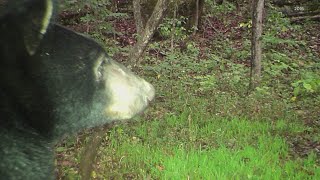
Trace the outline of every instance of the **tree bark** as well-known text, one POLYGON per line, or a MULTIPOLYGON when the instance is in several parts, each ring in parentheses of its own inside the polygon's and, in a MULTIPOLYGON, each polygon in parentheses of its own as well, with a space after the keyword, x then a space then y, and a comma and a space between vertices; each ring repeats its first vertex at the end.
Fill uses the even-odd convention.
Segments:
POLYGON ((150 41, 154 34, 156 29, 158 26, 164 15, 164 13, 167 8, 168 4, 168 0, 158 0, 158 1, 150 17, 147 22, 140 38, 138 38, 138 40, 136 44, 132 49, 130 54, 131 60, 131 65, 136 66, 138 63, 139 59, 142 55, 150 41))
POLYGON ((264 1, 265 0, 252 0, 252 37, 251 44, 252 42, 251 49, 251 74, 250 79, 251 77, 250 85, 251 89, 252 89, 259 85, 259 84, 261 80, 261 65, 262 53, 261 40, 262 30, 263 22, 262 24, 263 19, 264 1))
POLYGON ((176 1, 174 5, 173 16, 173 25, 171 33, 171 50, 175 49, 174 48, 175 30, 176 31, 177 15, 178 8, 178 4, 176 1))
POLYGON ((99 148, 102 141, 102 136, 105 131, 100 130, 100 131, 96 133, 91 137, 90 136, 90 140, 85 147, 82 153, 79 167, 80 173, 82 179, 90 179, 93 168, 93 165, 95 162, 98 151, 98 147, 99 148))
POLYGON ((196 7, 195 12, 193 16, 194 16, 194 22, 193 29, 194 27, 193 31, 193 35, 195 35, 197 31, 199 22, 199 0, 196 0, 195 4, 196 2, 196 7))
POLYGON ((138 38, 142 36, 143 32, 144 25, 143 24, 143 20, 141 14, 141 7, 140 0, 133 0, 133 6, 134 18, 136 26, 138 38))
POLYGON ((108 129, 109 129, 113 126, 112 122, 111 124, 106 125, 103 127, 98 129, 98 127, 96 130, 93 135, 89 137, 89 141, 88 142, 85 146, 81 154, 80 164, 79 165, 79 169, 81 177, 81 179, 91 179, 91 174, 94 168, 93 166, 95 163, 99 148, 106 133, 108 129))

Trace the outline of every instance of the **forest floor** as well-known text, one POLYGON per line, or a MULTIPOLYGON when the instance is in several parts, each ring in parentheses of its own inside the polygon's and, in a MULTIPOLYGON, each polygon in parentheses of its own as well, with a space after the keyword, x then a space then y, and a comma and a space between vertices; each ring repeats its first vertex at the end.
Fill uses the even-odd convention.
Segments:
MULTIPOLYGON (((248 90, 250 70, 250 22, 239 13, 232 11, 206 15, 197 34, 193 37, 181 26, 172 27, 169 19, 165 19, 135 72, 152 83, 156 89, 156 99, 144 114, 127 123, 115 125, 111 128, 105 128, 102 143, 94 150, 98 152, 97 158, 92 160, 93 168, 91 175, 92 179, 249 179, 320 179, 320 44, 319 23, 309 22, 302 24, 292 24, 276 12, 271 12, 265 23, 264 30, 263 81, 259 87, 252 91, 248 90)), ((63 11, 59 16, 59 21, 73 30, 87 34, 103 44, 112 58, 125 64, 129 64, 128 59, 129 50, 135 43, 135 26, 132 17, 128 16, 108 19, 107 23, 112 26, 104 25, 101 29, 101 22, 86 17, 90 9, 85 8, 81 11, 63 11)), ((56 154, 58 179, 80 179, 79 166, 82 152, 95 130, 91 130, 66 140, 57 146, 56 154)), ((176 21, 184 23, 182 18, 176 21)))

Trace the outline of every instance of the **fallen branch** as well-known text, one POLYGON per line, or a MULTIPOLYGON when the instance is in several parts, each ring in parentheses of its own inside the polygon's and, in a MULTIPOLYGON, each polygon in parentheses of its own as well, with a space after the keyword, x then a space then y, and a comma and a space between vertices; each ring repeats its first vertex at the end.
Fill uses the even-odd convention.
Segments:
POLYGON ((320 13, 319 15, 309 16, 294 17, 293 17, 289 19, 293 22, 297 22, 305 20, 319 20, 320 22, 320 13))
POLYGON ((320 15, 320 11, 311 11, 307 12, 294 12, 286 14, 287 17, 292 17, 307 16, 320 15))

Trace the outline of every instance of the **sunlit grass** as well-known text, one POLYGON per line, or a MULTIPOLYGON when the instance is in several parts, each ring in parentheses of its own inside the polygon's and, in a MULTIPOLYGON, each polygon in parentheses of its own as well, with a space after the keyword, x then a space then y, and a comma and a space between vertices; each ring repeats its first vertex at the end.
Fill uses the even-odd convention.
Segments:
POLYGON ((129 128, 125 126, 119 126, 112 130, 109 136, 110 140, 107 146, 101 147, 101 152, 98 161, 99 167, 94 173, 94 177, 107 179, 112 178, 128 178, 130 177, 138 179, 143 178, 164 179, 210 179, 212 178, 223 179, 304 179, 320 177, 320 168, 315 165, 316 156, 312 153, 307 159, 292 159, 289 154, 288 149, 289 149, 285 139, 279 135, 283 131, 293 133, 303 131, 304 127, 300 124, 296 122, 288 122, 281 120, 276 123, 254 121, 243 119, 217 119, 215 118, 203 119, 198 115, 193 115, 189 112, 183 113, 179 116, 168 116, 163 121, 143 122, 137 126, 129 128), (286 124, 291 124, 288 126, 283 126, 286 124))

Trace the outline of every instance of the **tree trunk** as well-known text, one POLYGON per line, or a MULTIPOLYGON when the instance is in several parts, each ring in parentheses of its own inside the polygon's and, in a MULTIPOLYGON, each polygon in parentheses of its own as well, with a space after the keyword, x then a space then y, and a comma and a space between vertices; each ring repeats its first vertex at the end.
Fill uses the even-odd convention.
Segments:
POLYGON ((177 19, 177 15, 178 5, 176 1, 174 5, 173 16, 173 25, 171 33, 171 50, 175 49, 174 48, 174 43, 176 28, 177 19))
POLYGON ((140 38, 138 38, 138 40, 136 44, 132 49, 130 54, 131 60, 131 64, 135 67, 138 63, 139 58, 141 57, 147 46, 153 36, 156 29, 163 17, 165 11, 168 5, 168 0, 158 0, 158 1, 154 9, 152 14, 148 20, 143 31, 139 32, 142 33, 142 34, 140 38))
POLYGON ((195 1, 196 5, 195 12, 193 14, 194 23, 193 26, 193 35, 195 35, 198 29, 199 19, 199 13, 200 15, 199 10, 200 10, 199 7, 199 1, 201 0, 197 0, 195 1))
POLYGON ((142 37, 144 25, 143 24, 143 20, 141 14, 141 7, 140 0, 133 0, 133 6, 134 18, 136 26, 138 38, 142 37))
POLYGON ((262 24, 263 19, 264 1, 265 0, 252 0, 252 37, 251 44, 252 42, 251 49, 251 74, 250 79, 251 77, 250 85, 251 89, 252 89, 259 85, 259 84, 261 80, 261 63, 262 55, 261 40, 262 30, 263 22, 262 24))
POLYGON ((93 170, 94 167, 93 166, 95 163, 99 148, 106 133, 108 129, 109 129, 113 126, 112 122, 111 124, 106 125, 102 128, 96 129, 96 130, 93 135, 89 137, 89 141, 86 144, 82 152, 79 167, 79 172, 81 176, 81 179, 91 179, 91 174, 93 170))

